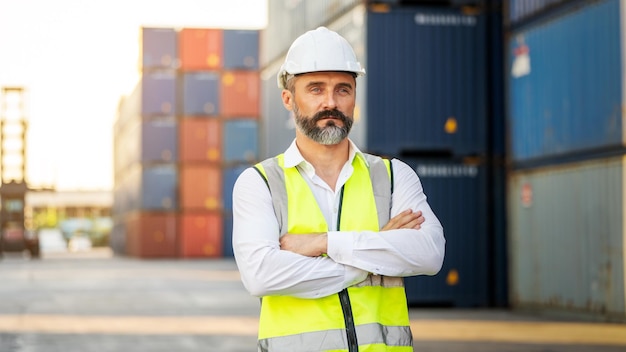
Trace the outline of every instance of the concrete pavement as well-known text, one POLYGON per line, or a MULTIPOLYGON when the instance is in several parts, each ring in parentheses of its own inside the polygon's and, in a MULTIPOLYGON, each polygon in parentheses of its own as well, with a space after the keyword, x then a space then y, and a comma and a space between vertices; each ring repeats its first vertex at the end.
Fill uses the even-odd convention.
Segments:
MULTIPOLYGON (((31 352, 208 351, 241 352, 255 350, 259 301, 243 290, 233 259, 199 260, 144 260, 112 256, 108 250, 97 250, 86 253, 44 254, 41 260, 33 260, 13 253, 0 260, 0 352, 31 352)), ((626 324, 613 324, 558 320, 501 310, 411 309, 411 319, 416 351, 466 352, 477 351, 547 352, 584 351, 613 352, 626 351, 626 324)))

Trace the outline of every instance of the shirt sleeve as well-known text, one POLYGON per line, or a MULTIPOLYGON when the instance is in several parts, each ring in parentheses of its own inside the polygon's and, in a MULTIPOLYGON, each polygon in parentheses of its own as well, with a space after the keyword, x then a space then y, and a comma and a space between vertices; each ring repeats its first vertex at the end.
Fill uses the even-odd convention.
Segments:
POLYGON ((232 243, 236 262, 245 288, 254 296, 281 295, 288 295, 304 298, 319 298, 338 292, 347 287, 364 280, 368 272, 348 265, 338 263, 329 257, 308 257, 280 249, 279 240, 279 226, 275 215, 269 190, 264 180, 258 172, 252 168, 248 168, 238 177, 233 190, 233 234, 232 243))
POLYGON ((445 248, 445 240, 442 225, 429 205, 420 180, 414 170, 405 163, 393 158, 392 163, 394 178, 394 191, 392 197, 391 218, 405 210, 422 211, 425 221, 419 230, 409 229, 401 229, 377 232, 369 231, 356 232, 352 231, 333 231, 328 233, 328 256, 339 263, 359 268, 378 275, 395 276, 433 275, 439 272, 443 263, 445 248))

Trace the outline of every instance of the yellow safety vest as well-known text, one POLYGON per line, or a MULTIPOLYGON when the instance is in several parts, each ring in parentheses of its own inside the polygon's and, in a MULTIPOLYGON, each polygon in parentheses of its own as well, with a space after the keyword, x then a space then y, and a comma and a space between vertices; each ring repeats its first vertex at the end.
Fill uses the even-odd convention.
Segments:
MULTIPOLYGON (((288 296, 266 296, 262 298, 259 329, 259 351, 276 352, 328 351, 363 352, 413 352, 406 296, 402 278, 381 276, 370 274, 365 281, 326 297, 315 299, 305 299, 288 296)), ((389 219, 392 183, 389 161, 365 153, 366 162, 359 154, 353 160, 354 172, 342 189, 338 222, 338 229, 344 231, 378 231, 389 219)), ((284 168, 284 155, 279 155, 254 166, 264 178, 270 189, 275 211, 282 233, 303 233, 328 232, 328 226, 312 192, 296 167, 284 168)))

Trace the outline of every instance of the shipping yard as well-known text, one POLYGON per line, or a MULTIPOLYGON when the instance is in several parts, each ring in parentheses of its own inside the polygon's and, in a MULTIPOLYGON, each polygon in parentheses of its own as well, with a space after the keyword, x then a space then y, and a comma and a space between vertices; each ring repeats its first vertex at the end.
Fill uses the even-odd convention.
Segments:
POLYGON ((27 123, 28 86, 4 85, 0 98, 1 165, 0 352, 41 351, 249 351, 255 349, 259 301, 244 290, 235 263, 232 243, 233 187, 238 176, 248 168, 287 149, 295 137, 294 115, 283 106, 275 77, 293 40, 306 31, 323 25, 347 38, 368 74, 357 79, 358 94, 350 138, 365 152, 402 160, 417 172, 430 204, 444 228, 447 254, 439 274, 404 278, 416 351, 626 351, 626 211, 624 93, 626 2, 619 0, 444 0, 438 1, 402 0, 267 0, 267 23, 259 29, 188 25, 142 25, 136 28, 138 62, 128 62, 140 73, 131 90, 119 96, 112 121, 111 190, 58 190, 53 186, 28 183, 27 123), (89 346, 96 339, 102 348, 89 346), (75 338, 75 349, 66 347, 75 338))

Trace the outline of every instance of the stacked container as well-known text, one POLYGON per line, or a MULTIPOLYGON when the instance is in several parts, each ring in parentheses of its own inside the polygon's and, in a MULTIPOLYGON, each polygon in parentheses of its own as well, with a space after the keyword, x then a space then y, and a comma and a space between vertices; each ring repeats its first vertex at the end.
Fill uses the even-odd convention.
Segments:
POLYGON ((341 34, 351 43, 367 74, 357 79, 357 99, 354 128, 350 138, 366 152, 403 159, 418 172, 435 213, 442 221, 447 239, 447 253, 442 272, 434 277, 414 277, 405 279, 409 303, 415 305, 479 306, 506 304, 504 250, 502 163, 504 149, 502 135, 502 114, 496 102, 501 91, 498 56, 501 51, 500 24, 497 2, 483 8, 485 1, 462 1, 464 7, 450 6, 458 2, 429 2, 431 6, 397 5, 402 1, 376 2, 346 2, 333 1, 315 2, 319 15, 314 16, 308 1, 294 1, 288 9, 280 0, 269 0, 268 28, 263 33, 262 82, 263 86, 262 117, 265 124, 263 151, 269 156, 282 152, 293 138, 293 121, 280 102, 280 91, 276 87, 276 73, 292 40, 306 31, 323 25, 341 34), (280 33, 284 33, 280 40, 272 40, 280 33))
POLYGON ((508 189, 511 280, 511 304, 515 307, 562 311, 590 315, 597 319, 626 320, 625 266, 624 249, 626 239, 624 177, 626 155, 623 114, 625 84, 624 75, 624 3, 618 0, 565 2, 543 1, 530 8, 516 6, 524 1, 511 1, 508 16, 508 77, 507 81, 510 161, 511 166, 508 189))
POLYGON ((442 223, 447 241, 444 265, 439 274, 432 277, 420 276, 405 278, 409 304, 469 307, 503 305, 506 299, 501 294, 506 283, 503 270, 504 257, 495 253, 504 249, 504 231, 497 227, 503 213, 495 212, 495 204, 503 204, 503 192, 498 193, 497 168, 502 167, 492 134, 501 134, 490 129, 501 116, 494 106, 495 83, 499 77, 496 53, 500 50, 500 42, 490 37, 498 33, 498 14, 476 7, 434 6, 381 6, 369 6, 367 14, 367 126, 367 149, 374 153, 402 159, 415 169, 420 178, 432 208, 442 223))
POLYGON ((173 257, 177 255, 176 236, 178 201, 178 166, 178 124, 176 116, 177 96, 177 71, 178 63, 177 34, 174 29, 162 28, 142 28, 141 33, 140 69, 141 78, 133 92, 120 101, 118 116, 114 128, 114 196, 113 215, 115 223, 112 241, 115 245, 114 250, 138 257, 173 257))
POLYGON ((121 101, 115 129, 115 211, 119 220, 116 229, 117 243, 125 243, 126 254, 143 257, 219 257, 232 252, 230 238, 225 221, 230 221, 232 188, 225 187, 224 178, 258 160, 258 120, 259 112, 258 31, 209 28, 185 28, 178 30, 163 28, 143 28, 142 79, 133 93, 121 101), (172 65, 165 67, 152 67, 154 62, 166 62, 172 65), (170 41, 164 40, 164 33, 168 33, 170 41), (164 59, 165 51, 172 60, 164 59))

